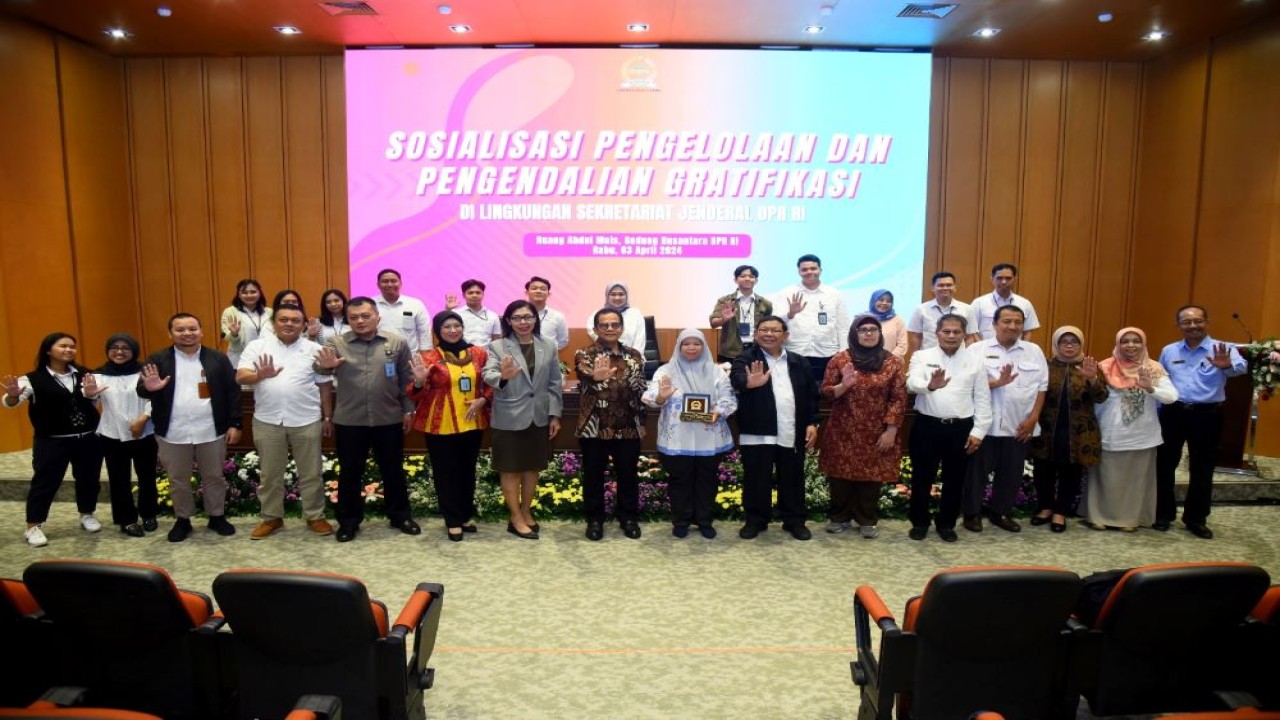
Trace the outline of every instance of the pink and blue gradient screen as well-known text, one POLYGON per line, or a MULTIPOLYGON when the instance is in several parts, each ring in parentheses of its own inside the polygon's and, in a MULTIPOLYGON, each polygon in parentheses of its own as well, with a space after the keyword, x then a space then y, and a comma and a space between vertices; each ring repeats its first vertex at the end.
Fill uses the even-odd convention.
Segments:
POLYGON ((822 258, 823 281, 840 289, 854 313, 866 308, 873 289, 892 289, 902 313, 918 298, 923 262, 931 58, 928 54, 612 48, 584 49, 351 50, 346 53, 346 79, 351 293, 375 295, 377 271, 390 267, 402 272, 404 293, 422 298, 434 313, 465 279, 479 278, 487 285, 486 305, 500 312, 534 274, 552 280, 550 304, 566 313, 570 326, 581 327, 604 302, 605 285, 617 279, 629 283, 632 303, 664 328, 705 327, 716 298, 734 290, 733 268, 748 263, 761 271, 757 290, 767 296, 797 281, 796 258, 810 252, 822 258), (536 141, 556 135, 544 156, 536 141))

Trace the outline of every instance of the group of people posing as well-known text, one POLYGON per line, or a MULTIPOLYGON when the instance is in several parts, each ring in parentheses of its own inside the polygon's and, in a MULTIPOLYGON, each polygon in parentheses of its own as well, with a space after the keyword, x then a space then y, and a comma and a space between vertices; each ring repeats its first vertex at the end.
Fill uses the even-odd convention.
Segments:
MULTIPOLYGON (((1065 325, 1050 338, 1051 360, 1027 338, 1039 325, 1030 302, 1012 292, 1017 268, 1003 263, 992 269, 993 291, 970 305, 954 300, 956 277, 943 271, 932 278, 934 298, 918 306, 904 323, 887 289, 874 292, 864 313, 852 315, 837 290, 822 284, 820 258, 805 254, 796 263, 801 282, 766 300, 753 292, 760 273, 748 264, 734 270, 736 291, 717 299, 708 321, 717 336, 715 359, 700 329, 681 330, 672 357, 647 379, 644 370, 645 323, 624 282, 608 283, 603 306, 588 319, 591 342, 573 355, 580 396, 576 435, 582 451, 586 538, 600 541, 606 530, 605 478, 610 467, 616 487, 613 515, 624 537, 640 538, 638 464, 649 410, 658 410, 656 445, 668 476, 673 536, 717 536, 712 518, 721 456, 736 446, 727 418, 735 417, 743 466, 743 539, 754 539, 776 519, 793 538, 807 541, 803 457, 816 448, 830 487, 827 532, 877 537, 879 485, 898 481, 909 392, 916 408, 907 448, 912 460, 910 538, 924 540, 932 524, 943 541, 956 541, 956 523, 978 533, 984 520, 1013 533, 1022 529, 1010 515, 1028 455, 1033 458, 1039 509, 1030 522, 1061 533, 1076 509, 1094 529, 1168 528, 1174 517, 1173 472, 1189 444, 1191 483, 1181 519, 1190 531, 1205 539, 1225 377, 1246 371, 1238 351, 1207 336, 1208 312, 1191 304, 1176 312, 1183 338, 1151 361, 1141 329, 1123 328, 1110 357, 1098 362, 1084 352, 1082 331, 1065 325), (941 468, 940 506, 931 514, 929 494, 941 468), (831 415, 819 434, 819 397, 831 401, 831 415)), ((355 540, 364 518, 363 477, 370 452, 381 476, 388 522, 401 532, 417 536, 402 464, 405 433, 423 431, 446 534, 454 542, 474 532, 476 464, 486 429, 514 537, 539 538, 530 502, 561 425, 564 381, 557 353, 569 343, 565 316, 546 305, 552 283, 536 275, 525 284, 526 296, 496 313, 484 307, 484 282, 468 279, 433 318, 420 300, 400 294, 401 274, 389 268, 378 274, 379 296, 349 298, 337 288, 322 293, 318 317, 308 316, 299 293, 283 289, 268 305, 257 281, 242 280, 220 323, 227 354, 206 346, 200 319, 182 312, 169 319, 170 345, 141 361, 138 340, 120 333, 106 341, 106 362, 92 372, 77 362, 76 338, 62 332, 44 338, 32 373, 2 377, 5 407, 27 404, 35 435, 25 540, 34 547, 48 544, 42 527, 66 469, 71 466, 83 530, 102 529, 94 514, 105 457, 114 524, 130 537, 157 530, 156 459, 169 475, 175 520, 167 539, 180 543, 192 533, 196 502, 189 478, 196 470, 209 529, 224 537, 237 531, 224 517, 227 484, 222 473, 227 445, 239 442, 241 387, 254 390, 253 441, 260 457, 260 521, 250 538, 265 539, 284 527, 284 471, 291 454, 297 465, 303 520, 310 533, 355 540), (337 529, 326 519, 320 442, 333 437, 338 458, 337 529)))

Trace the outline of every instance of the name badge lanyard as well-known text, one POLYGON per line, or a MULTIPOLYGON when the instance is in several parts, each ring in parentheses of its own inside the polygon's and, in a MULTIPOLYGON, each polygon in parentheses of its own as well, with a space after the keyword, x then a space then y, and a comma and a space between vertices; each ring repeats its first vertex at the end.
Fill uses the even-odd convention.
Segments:
POLYGON ((738 333, 740 337, 744 338, 749 337, 752 333, 752 327, 754 319, 754 309, 756 300, 754 295, 744 307, 740 301, 738 302, 739 314, 738 333))
POLYGON ((384 351, 386 359, 384 363, 384 376, 388 378, 396 378, 396 366, 392 357, 392 353, 389 345, 384 351))

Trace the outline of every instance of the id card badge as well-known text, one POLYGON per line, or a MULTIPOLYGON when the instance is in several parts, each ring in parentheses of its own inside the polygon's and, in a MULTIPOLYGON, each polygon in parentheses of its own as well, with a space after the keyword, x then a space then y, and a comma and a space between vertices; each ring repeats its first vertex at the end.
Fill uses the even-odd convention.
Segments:
POLYGON ((824 326, 828 324, 828 314, 824 311, 818 313, 818 319, 819 325, 824 326))
POLYGON ((752 328, 750 323, 745 323, 740 321, 738 324, 738 336, 742 339, 746 339, 750 337, 752 333, 752 328))
POLYGON ((463 376, 459 378, 459 391, 463 393, 469 393, 472 389, 472 382, 470 377, 463 376))
POLYGON ((384 363, 384 376, 388 378, 394 378, 396 375, 396 364, 392 361, 388 361, 384 363))

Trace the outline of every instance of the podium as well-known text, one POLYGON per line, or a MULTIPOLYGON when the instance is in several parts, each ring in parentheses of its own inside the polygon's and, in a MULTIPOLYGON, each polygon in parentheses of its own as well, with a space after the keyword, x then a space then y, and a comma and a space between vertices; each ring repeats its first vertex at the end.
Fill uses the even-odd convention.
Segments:
POLYGON ((1249 373, 1228 378, 1225 388, 1226 397, 1222 407, 1222 430, 1216 456, 1216 472, 1257 477, 1259 473, 1256 466, 1254 449, 1258 416, 1258 399, 1249 373))

